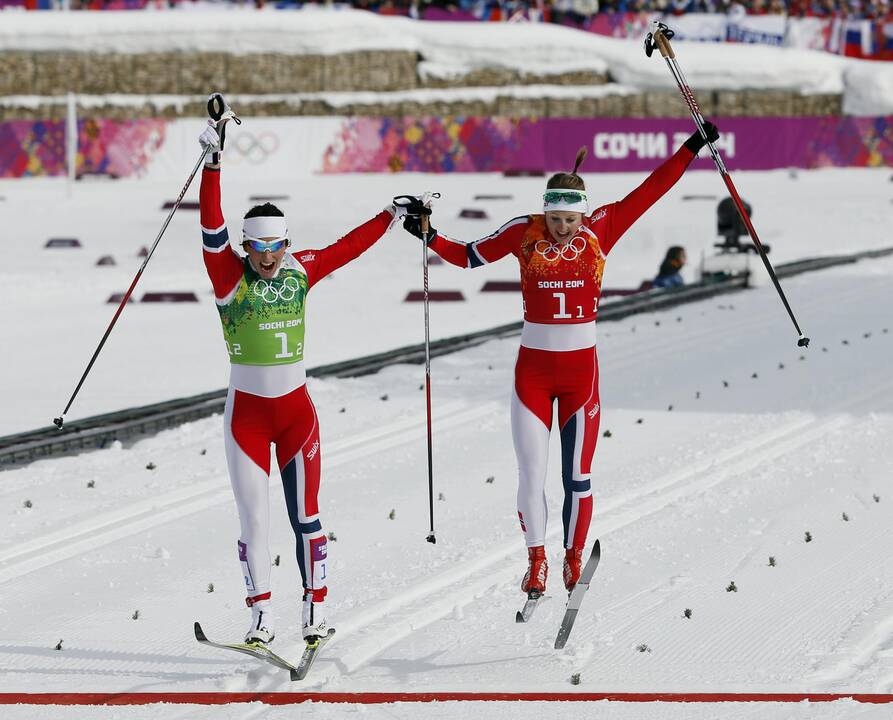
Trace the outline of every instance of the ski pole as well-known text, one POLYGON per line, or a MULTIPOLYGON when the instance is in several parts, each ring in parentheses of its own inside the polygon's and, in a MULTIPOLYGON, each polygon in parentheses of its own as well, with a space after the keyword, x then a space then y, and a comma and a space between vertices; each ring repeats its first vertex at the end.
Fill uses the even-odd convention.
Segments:
POLYGON ((100 341, 61 415, 53 420, 57 428, 62 429, 65 417, 79 392, 124 308, 128 301, 152 255, 171 220, 173 215, 178 208, 197 171, 203 162, 208 151, 203 150, 179 195, 163 224, 161 229, 138 270, 130 286, 124 295, 112 319, 100 341))
POLYGON ((798 323, 748 214, 715 145, 707 137, 704 127, 704 120, 693 93, 684 76, 669 41, 675 33, 666 25, 657 21, 656 29, 648 33, 645 40, 645 53, 650 58, 655 48, 659 49, 671 72, 694 121, 710 152, 717 169, 720 173, 740 216, 746 227, 754 245, 764 264, 799 336, 797 346, 808 347, 809 339, 802 331, 798 323))
MULTIPOLYGON (((194 177, 210 149, 204 148, 165 220, 160 230, 128 289, 124 295, 112 319, 100 341, 61 415, 53 420, 57 428, 62 429, 65 417, 79 392, 130 297, 174 214, 179 207, 194 177)), ((226 107, 222 97, 219 93, 215 93, 208 101, 208 113, 215 121, 220 119, 226 107)))
MULTIPOLYGON (((429 270, 427 241, 422 241, 423 265, 423 292, 425 339, 425 368, 426 390, 427 436, 428 485, 429 495, 430 531, 425 539, 432 544, 436 543, 434 524, 433 475, 432 420, 431 396, 430 357, 429 308, 429 270)), ((429 228, 429 222, 428 215, 422 214, 420 220, 422 234, 426 239, 429 228)))
POLYGON ((431 400, 429 297, 429 271, 427 237, 429 230, 430 201, 440 197, 440 193, 425 193, 421 198, 410 195, 401 195, 393 198, 393 205, 413 212, 408 216, 418 220, 422 247, 424 326, 426 410, 427 426, 427 452, 430 530, 426 540, 432 544, 436 543, 434 524, 433 475, 432 407, 431 400))

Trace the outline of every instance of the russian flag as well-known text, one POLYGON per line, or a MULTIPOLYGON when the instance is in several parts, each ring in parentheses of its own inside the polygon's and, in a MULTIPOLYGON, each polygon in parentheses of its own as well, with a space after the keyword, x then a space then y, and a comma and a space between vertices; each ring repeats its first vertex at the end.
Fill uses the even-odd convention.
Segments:
POLYGON ((861 58, 868 58, 874 56, 877 52, 871 20, 846 20, 844 28, 843 54, 850 57, 861 58))

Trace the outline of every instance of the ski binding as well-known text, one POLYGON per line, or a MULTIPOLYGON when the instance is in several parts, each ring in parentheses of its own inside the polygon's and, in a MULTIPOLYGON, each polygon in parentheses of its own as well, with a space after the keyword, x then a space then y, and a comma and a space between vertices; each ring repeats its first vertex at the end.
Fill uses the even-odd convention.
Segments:
POLYGON ((331 638, 335 633, 335 628, 329 628, 327 634, 311 642, 307 642, 301 658, 296 668, 291 668, 290 672, 291 680, 296 681, 302 680, 307 676, 321 649, 331 638))
POLYGON ((536 608, 546 597, 544 594, 536 590, 532 590, 528 592, 528 597, 522 609, 516 613, 516 623, 525 623, 529 621, 533 614, 536 608))

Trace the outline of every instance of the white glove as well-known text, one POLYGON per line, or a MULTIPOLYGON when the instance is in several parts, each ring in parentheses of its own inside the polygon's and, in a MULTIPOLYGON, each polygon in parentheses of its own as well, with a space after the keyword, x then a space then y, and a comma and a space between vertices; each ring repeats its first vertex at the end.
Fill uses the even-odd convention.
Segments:
POLYGON ((392 202, 386 206, 385 206, 384 210, 390 213, 394 219, 399 220, 406 216, 406 206, 398 205, 392 202))
POLYGON ((198 141, 200 145, 206 152, 206 164, 216 164, 220 159, 213 160, 215 154, 219 154, 220 138, 213 122, 209 120, 209 124, 202 132, 199 136, 198 141))

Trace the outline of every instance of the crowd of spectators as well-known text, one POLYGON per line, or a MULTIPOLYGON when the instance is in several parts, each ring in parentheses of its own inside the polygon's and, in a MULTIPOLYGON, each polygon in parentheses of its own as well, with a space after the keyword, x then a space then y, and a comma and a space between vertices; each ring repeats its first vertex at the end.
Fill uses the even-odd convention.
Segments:
POLYGON ((238 4, 289 8, 310 5, 331 5, 348 6, 387 15, 407 15, 413 17, 424 17, 428 11, 437 11, 439 15, 452 14, 492 21, 505 21, 524 18, 534 20, 583 25, 596 14, 651 13, 678 15, 693 13, 716 13, 743 12, 750 15, 788 15, 794 17, 842 17, 872 19, 893 19, 893 0, 348 0, 33 0, 0 0, 0 6, 25 6, 33 9, 59 7, 64 4, 73 9, 99 10, 103 9, 152 6, 174 6, 197 2, 238 4))

